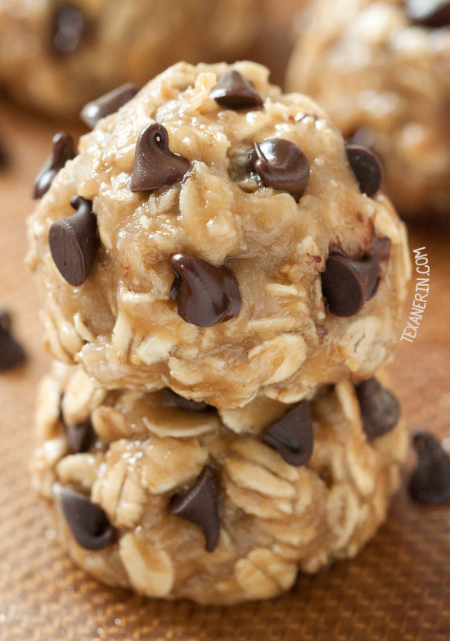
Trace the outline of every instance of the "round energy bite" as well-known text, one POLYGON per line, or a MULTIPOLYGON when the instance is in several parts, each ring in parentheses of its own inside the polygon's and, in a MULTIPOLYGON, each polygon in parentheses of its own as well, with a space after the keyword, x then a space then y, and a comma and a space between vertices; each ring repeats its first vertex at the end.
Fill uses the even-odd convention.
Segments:
POLYGON ((406 454, 407 439, 395 397, 374 378, 355 386, 347 381, 323 388, 316 399, 291 406, 266 398, 256 399, 244 407, 219 411, 205 404, 188 403, 168 388, 151 394, 127 390, 106 391, 80 369, 58 364, 51 375, 42 380, 37 409, 38 444, 32 466, 34 487, 46 502, 60 539, 76 563, 98 579, 110 585, 128 586, 147 596, 170 599, 185 598, 204 604, 230 604, 273 597, 293 586, 299 570, 312 574, 335 560, 354 557, 385 519, 389 502, 399 483, 399 468, 406 454))
MULTIPOLYGON (((155 79, 116 113, 100 120, 93 131, 80 139, 78 154, 59 171, 29 221, 29 265, 38 272, 44 295, 44 315, 48 346, 58 360, 81 363, 87 372, 107 388, 135 387, 149 392, 168 386, 182 396, 226 408, 244 404, 257 394, 290 403, 306 398, 325 383, 369 377, 391 357, 410 270, 405 228, 379 189, 382 173, 376 156, 366 149, 345 146, 343 138, 316 104, 301 94, 286 95, 267 81, 268 71, 259 65, 243 62, 230 66, 177 64, 155 79)), ((37 190, 40 195, 62 162, 55 147, 37 181, 37 190)))
POLYGON ((290 91, 305 91, 319 102, 350 141, 373 149, 381 158, 386 171, 385 190, 401 213, 409 216, 422 213, 448 214, 450 210, 450 84, 450 3, 446 0, 382 0, 344 0, 338 3, 325 0, 315 0, 310 3, 288 70, 287 85, 290 91))
POLYGON ((76 115, 85 103, 125 83, 143 84, 169 65, 181 60, 188 60, 193 63, 203 60, 221 60, 229 55, 235 59, 249 48, 261 22, 261 0, 81 0, 0 0, 0 82, 12 95, 25 104, 59 117, 76 115))

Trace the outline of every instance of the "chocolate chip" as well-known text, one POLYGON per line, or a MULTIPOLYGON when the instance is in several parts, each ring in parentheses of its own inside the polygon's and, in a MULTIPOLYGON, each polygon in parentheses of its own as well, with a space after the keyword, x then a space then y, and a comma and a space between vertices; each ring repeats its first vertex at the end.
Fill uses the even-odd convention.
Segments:
POLYGON ((98 551, 107 548, 113 544, 117 533, 111 524, 105 512, 84 495, 69 488, 61 488, 60 495, 61 507, 68 526, 76 542, 85 549, 94 551, 98 551))
POLYGON ((162 402, 165 407, 180 409, 191 412, 202 412, 215 410, 215 408, 203 401, 199 402, 182 397, 169 388, 165 388, 162 402))
POLYGON ((79 9, 70 3, 66 3, 57 7, 52 16, 51 33, 51 39, 52 49, 54 53, 64 56, 70 55, 78 49, 87 35, 88 30, 87 21, 79 9))
POLYGON ((26 361, 26 354, 22 346, 15 339, 12 335, 8 333, 0 332, 0 371, 10 370, 26 361))
POLYGON ((139 88, 131 83, 126 83, 94 101, 87 103, 82 110, 80 116, 82 121, 89 127, 94 128, 98 121, 103 118, 118 111, 124 105, 128 102, 139 92, 139 88))
POLYGON ((260 178, 264 186, 279 190, 288 192, 298 201, 308 184, 310 172, 309 161, 297 145, 284 139, 274 138, 254 144, 253 163, 254 170, 260 178))
POLYGON ((224 266, 216 266, 209 263, 184 254, 173 254, 170 260, 176 276, 169 296, 178 303, 178 314, 187 322, 202 327, 210 327, 219 322, 224 322, 234 318, 239 314, 242 302, 238 282, 233 272, 224 266))
POLYGON ((12 320, 10 312, 6 310, 0 310, 0 332, 4 332, 8 333, 11 331, 12 327, 12 320))
POLYGON ((409 491, 413 499, 420 503, 436 505, 450 504, 450 458, 435 437, 430 433, 423 431, 415 432, 413 439, 413 445, 418 457, 418 464, 411 477, 409 484, 409 491))
POLYGON ((308 401, 302 401, 295 406, 290 410, 279 420, 266 429, 262 437, 262 441, 277 451, 288 464, 298 467, 304 465, 310 460, 313 449, 313 429, 310 409, 310 405, 308 401))
POLYGON ((10 158, 5 146, 1 141, 0 143, 0 170, 2 171, 8 169, 10 165, 10 158))
POLYGON ((95 440, 95 434, 90 418, 77 424, 64 424, 66 436, 70 452, 73 454, 83 453, 88 452, 95 440))
POLYGON ((331 251, 326 262, 325 271, 321 276, 322 282, 322 292, 324 297, 326 309, 333 315, 341 317, 349 317, 358 313, 366 301, 371 299, 376 294, 381 278, 381 271, 379 263, 372 253, 359 260, 353 260, 347 257, 343 251, 335 246, 331 251))
POLYGON ((33 199, 41 198, 49 189, 53 180, 57 174, 65 165, 67 161, 73 159, 76 154, 74 142, 71 136, 63 131, 54 136, 52 153, 48 157, 35 180, 33 195, 33 199))
POLYGON ((400 416, 400 409, 399 404, 395 396, 388 390, 382 387, 383 386, 373 377, 356 385, 355 389, 360 408, 363 429, 369 440, 375 439, 391 431, 398 423, 400 416))
POLYGON ((4 371, 9 370, 26 361, 26 354, 22 346, 16 341, 11 332, 12 330, 12 322, 10 313, 5 310, 0 310, 0 371, 4 371))
POLYGON ((168 132, 161 124, 154 123, 143 130, 138 138, 135 155, 134 167, 131 178, 131 192, 150 191, 170 186, 182 180, 184 176, 190 167, 190 162, 185 158, 170 151, 168 132))
POLYGON ((346 146, 347 156, 354 174, 358 182, 361 193, 365 194, 369 197, 374 197, 380 189, 383 177, 383 170, 380 162, 375 154, 367 148, 359 145, 350 144, 346 146))
POLYGON ((49 234, 49 243, 52 256, 56 266, 65 280, 73 286, 80 286, 88 277, 92 270, 99 245, 99 239, 97 225, 97 219, 92 208, 92 202, 76 195, 71 200, 71 206, 78 211, 69 217, 55 221, 50 227, 49 234))
POLYGON ((217 83, 210 93, 210 97, 216 101, 222 107, 233 110, 248 109, 254 107, 260 107, 264 104, 262 99, 255 89, 252 83, 244 78, 241 73, 235 70, 230 70, 221 75, 217 83))
POLYGON ((206 466, 197 480, 194 486, 184 495, 177 495, 173 496, 170 502, 169 511, 171 514, 189 522, 201 529, 206 539, 206 550, 211 553, 217 545, 220 532, 220 518, 218 506, 219 498, 219 489, 215 475, 211 467, 206 466))
POLYGON ((443 0, 440 2, 429 2, 421 0, 407 0, 406 5, 406 11, 413 24, 436 29, 446 27, 450 25, 450 0, 443 0))

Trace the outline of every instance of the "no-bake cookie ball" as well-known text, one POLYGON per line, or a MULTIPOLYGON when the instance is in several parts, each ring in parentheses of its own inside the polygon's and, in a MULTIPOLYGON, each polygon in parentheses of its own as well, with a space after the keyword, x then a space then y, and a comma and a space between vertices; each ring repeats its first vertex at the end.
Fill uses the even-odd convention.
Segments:
POLYGON ((180 60, 196 63, 201 60, 216 61, 229 57, 237 59, 250 47, 259 27, 262 8, 262 0, 0 0, 0 83, 14 96, 23 103, 58 117, 73 116, 87 102, 126 82, 132 82, 140 86, 170 65, 180 60))
POLYGON ((289 406, 270 399, 257 399, 240 409, 218 410, 203 403, 188 402, 167 388, 151 394, 128 390, 106 391, 80 369, 59 364, 40 386, 37 423, 39 442, 32 464, 34 486, 47 505, 60 539, 78 565, 106 584, 130 587, 150 597, 190 599, 200 603, 227 604, 273 597, 293 586, 298 571, 313 573, 335 560, 354 557, 384 520, 390 499, 398 486, 400 465, 405 455, 407 439, 395 397, 374 377, 355 386, 348 380, 323 389, 316 399, 289 406))
POLYGON ((403 215, 427 214, 448 215, 450 211, 450 61, 450 2, 440 0, 344 0, 340 2, 315 0, 309 4, 308 17, 301 32, 289 66, 287 84, 289 90, 306 92, 319 102, 350 141, 372 148, 381 158, 386 170, 385 191, 403 215))
POLYGON ((182 396, 224 408, 245 404, 257 394, 287 403, 301 401, 324 384, 370 377, 391 356, 410 269, 405 228, 380 189, 382 171, 375 154, 360 146, 346 144, 325 113, 308 96, 284 93, 268 83, 268 71, 259 65, 243 62, 230 66, 177 64, 159 76, 115 113, 97 120, 110 111, 108 99, 87 109, 95 129, 81 138, 78 149, 64 132, 55 137, 53 151, 37 179, 34 194, 41 199, 29 222, 29 265, 38 273, 44 296, 44 318, 48 346, 56 359, 82 364, 86 371, 107 388, 133 387, 152 392, 167 386, 182 396))

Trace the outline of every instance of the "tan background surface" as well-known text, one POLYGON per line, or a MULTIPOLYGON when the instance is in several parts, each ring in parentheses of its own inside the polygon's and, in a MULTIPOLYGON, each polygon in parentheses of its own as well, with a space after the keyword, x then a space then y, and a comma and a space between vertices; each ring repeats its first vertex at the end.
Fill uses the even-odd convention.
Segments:
MULTIPOLYGON (((203 608, 184 602, 176 604, 147 600, 121 590, 105 589, 76 568, 63 552, 47 526, 43 512, 30 491, 27 467, 32 445, 32 415, 36 384, 49 365, 42 348, 42 329, 38 319, 38 303, 34 282, 22 265, 25 249, 24 220, 32 205, 29 198, 33 178, 48 151, 50 138, 58 127, 0 103, 0 135, 14 154, 12 171, 0 175, 0 306, 9 307, 15 313, 17 333, 29 351, 30 364, 12 373, 0 375, 0 635, 2 641, 113 641, 120 639, 150 641, 450 641, 450 509, 423 507, 412 504, 403 489, 394 503, 388 522, 355 561, 338 565, 313 577, 301 576, 294 592, 272 603, 247 605, 230 609, 203 608)), ((422 325, 414 344, 403 342, 398 350, 396 363, 390 368, 410 428, 425 427, 450 440, 450 271, 448 266, 450 230, 427 227, 411 230, 411 248, 426 246, 431 266, 431 293, 422 325)), ((280 82, 290 43, 288 35, 296 2, 269 0, 269 23, 253 56, 274 68, 273 80, 280 82)))

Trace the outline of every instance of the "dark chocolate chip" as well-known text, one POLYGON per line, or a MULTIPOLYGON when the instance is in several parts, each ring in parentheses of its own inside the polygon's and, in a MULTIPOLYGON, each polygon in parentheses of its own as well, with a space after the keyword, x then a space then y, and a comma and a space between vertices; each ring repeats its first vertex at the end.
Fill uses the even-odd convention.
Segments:
POLYGON ((60 493, 60 498, 62 510, 68 526, 76 542, 85 549, 94 551, 98 551, 106 548, 110 546, 114 543, 116 536, 116 532, 114 528, 111 524, 105 512, 84 495, 69 488, 61 488, 60 493))
POLYGON ((5 310, 0 310, 0 371, 4 371, 9 370, 21 364, 26 361, 26 354, 22 346, 16 341, 11 332, 12 328, 12 322, 10 313, 5 310))
POLYGON ((118 111, 124 105, 128 102, 139 92, 139 88, 130 82, 117 88, 94 101, 87 103, 82 110, 80 116, 82 121, 89 127, 94 128, 98 121, 103 118, 118 111))
POLYGON ((53 53, 63 56, 68 56, 75 52, 80 46, 86 37, 88 30, 87 21, 79 9, 70 3, 66 3, 57 7, 54 12, 52 17, 51 34, 51 42, 53 53))
POLYGON ((74 425, 65 423, 65 428, 66 436, 70 451, 73 454, 83 453, 88 452, 95 440, 95 434, 90 418, 84 421, 74 425))
POLYGON ((363 429, 369 440, 375 439, 391 431, 398 423, 400 416, 400 409, 399 404, 395 396, 388 390, 382 387, 383 386, 373 377, 356 385, 355 389, 360 408, 363 429))
POLYGON ((2 171, 8 169, 10 166, 10 157, 8 153, 6 148, 2 142, 0 142, 0 170, 2 171))
POLYGON ((92 208, 92 202, 76 195, 71 200, 72 208, 78 209, 76 213, 64 219, 57 220, 50 226, 49 235, 49 243, 52 256, 57 268, 65 280, 73 286, 80 286, 88 277, 92 270, 99 245, 99 238, 97 226, 97 219, 92 208))
POLYGON ((410 479, 409 486, 409 491, 413 499, 420 503, 436 505, 450 504, 450 458, 438 441, 432 434, 424 431, 414 433, 413 441, 413 445, 418 457, 418 464, 410 479))
POLYGON ((203 401, 198 402, 193 400, 187 399, 179 395, 169 388, 165 388, 162 402, 165 407, 180 409, 191 412, 202 412, 215 410, 215 408, 203 401))
POLYGON ((177 495, 173 496, 170 502, 169 510, 171 514, 189 522, 198 527, 204 534, 206 541, 206 550, 211 553, 217 545, 219 538, 220 531, 219 498, 219 489, 215 475, 211 467, 206 466, 197 480, 194 486, 184 495, 177 495))
POLYGON ((310 460, 313 450, 313 430, 310 406, 309 401, 302 401, 295 406, 290 410, 279 420, 266 429, 262 437, 262 441, 277 451, 288 464, 298 467, 304 465, 310 460))
POLYGON ((210 97, 216 101, 222 107, 234 110, 246 109, 263 106, 263 100, 254 88, 253 84, 244 78, 241 73, 235 70, 230 70, 221 75, 217 83, 210 93, 210 97))
POLYGON ((0 332, 4 332, 8 333, 11 331, 12 327, 12 320, 10 312, 6 310, 2 309, 1 311, 0 309, 0 332))
POLYGON ((135 192, 150 191, 170 186, 181 181, 190 167, 190 162, 185 158, 170 151, 168 132, 162 125, 155 123, 145 128, 141 133, 137 141, 134 166, 131 178, 131 191, 135 192))
POLYGON ((273 138, 254 144, 253 164, 254 170, 260 178, 264 186, 287 192, 298 200, 306 188, 309 180, 310 170, 309 161, 297 145, 287 140, 279 138, 273 138))
POLYGON ((450 0, 443 0, 440 2, 417 0, 407 0, 406 5, 406 11, 413 24, 436 29, 450 26, 450 0))
POLYGON ((65 165, 67 161, 73 159, 76 154, 73 138, 68 134, 64 132, 60 132, 54 136, 52 153, 48 157, 35 180, 33 195, 33 199, 41 198, 49 189, 53 180, 57 174, 65 165))
POLYGON ((350 144, 346 146, 347 156, 354 174, 358 182, 361 193, 365 194, 369 197, 374 197, 380 189, 383 177, 383 171, 382 166, 376 155, 367 148, 359 145, 350 144))
POLYGON ((341 317, 349 317, 358 313, 366 301, 371 299, 377 291, 381 278, 381 271, 379 263, 371 253, 360 260, 352 260, 336 247, 330 253, 326 263, 325 272, 321 274, 322 284, 322 291, 325 301, 326 308, 331 314, 341 317))
POLYGON ((209 263, 184 254, 175 254, 171 256, 171 264, 176 276, 169 296, 178 303, 178 314, 187 322, 202 327, 210 327, 219 322, 224 322, 234 318, 239 314, 242 302, 237 279, 233 272, 224 266, 216 266, 209 263))
POLYGON ((11 334, 2 332, 0 334, 0 371, 4 371, 9 370, 25 362, 26 360, 26 354, 22 346, 15 339, 11 334))

